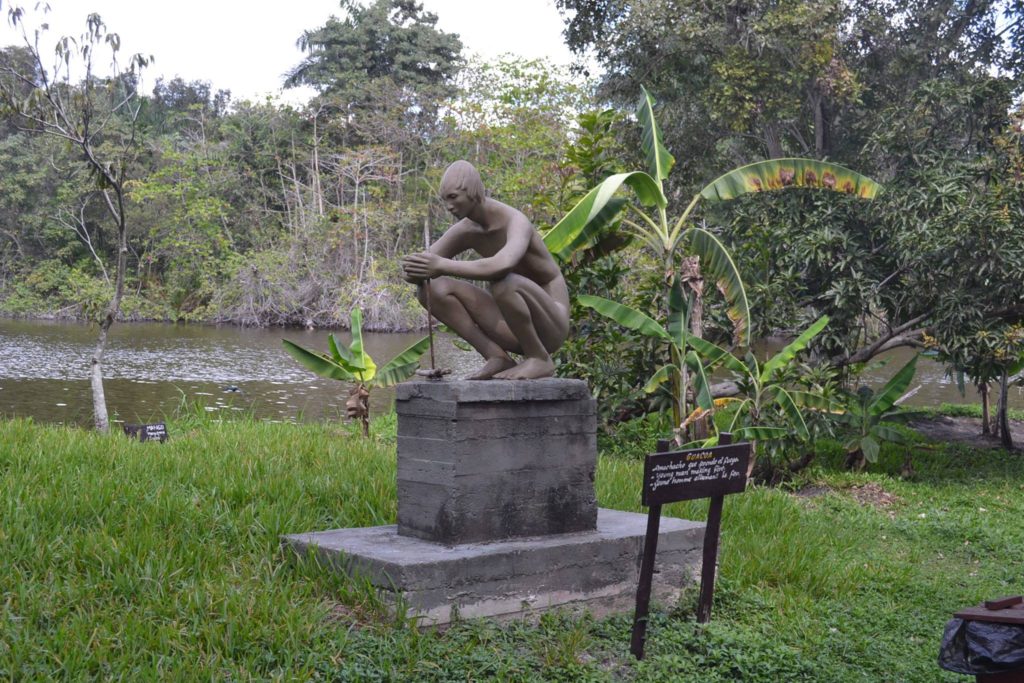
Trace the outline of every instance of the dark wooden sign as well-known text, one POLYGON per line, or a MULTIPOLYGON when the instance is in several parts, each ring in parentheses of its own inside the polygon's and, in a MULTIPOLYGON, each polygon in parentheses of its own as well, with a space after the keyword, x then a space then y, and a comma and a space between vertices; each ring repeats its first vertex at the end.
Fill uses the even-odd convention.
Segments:
POLYGON ((131 437, 137 438, 141 441, 154 441, 165 442, 169 437, 165 422, 150 424, 124 424, 123 429, 125 434, 131 437))
MULTIPOLYGON (((725 495, 744 492, 746 486, 751 447, 749 443, 731 444, 731 434, 721 433, 717 447, 651 454, 645 461, 642 503, 649 508, 647 528, 641 565, 631 643, 631 651, 637 659, 643 659, 655 557, 659 533, 662 504, 702 498, 710 498, 709 512, 704 535, 700 593, 696 620, 701 623, 709 622, 713 595, 722 510, 725 495)), ((659 451, 667 450, 667 444, 659 442, 659 451)))
POLYGON ((746 474, 750 453, 749 444, 741 443, 700 449, 649 455, 645 461, 642 503, 646 506, 710 497, 742 492, 746 485, 746 474))

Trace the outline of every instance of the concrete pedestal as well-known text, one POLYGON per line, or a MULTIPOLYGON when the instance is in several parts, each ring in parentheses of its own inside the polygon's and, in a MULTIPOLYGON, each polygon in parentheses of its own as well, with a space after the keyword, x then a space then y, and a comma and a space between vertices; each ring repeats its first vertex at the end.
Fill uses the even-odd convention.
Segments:
POLYGON ((396 387, 396 409, 398 420, 397 455, 398 534, 451 545, 549 534, 594 530, 598 514, 593 481, 596 467, 596 405, 582 380, 544 379, 528 381, 483 381, 409 382, 396 387))
MULTIPOLYGON (((464 617, 521 615, 559 605, 583 603, 594 612, 633 608, 646 526, 646 515, 597 508, 594 487, 596 463, 596 405, 583 381, 552 379, 524 381, 466 381, 414 382, 398 385, 396 403, 398 418, 398 525, 288 535, 282 540, 299 553, 315 552, 329 567, 366 577, 392 599, 400 595, 425 624, 445 624, 457 614, 464 617)), ((660 599, 671 599, 699 570, 704 525, 666 517, 662 520, 653 593, 660 599)))

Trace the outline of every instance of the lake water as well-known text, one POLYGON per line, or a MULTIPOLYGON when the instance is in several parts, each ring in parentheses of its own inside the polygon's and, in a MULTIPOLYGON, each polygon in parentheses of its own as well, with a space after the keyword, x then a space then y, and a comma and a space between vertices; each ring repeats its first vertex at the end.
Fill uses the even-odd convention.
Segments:
MULTIPOLYGON (((174 415, 182 404, 199 404, 209 412, 250 411, 259 418, 277 420, 317 420, 343 417, 348 384, 318 377, 300 365, 285 352, 280 341, 287 338, 307 348, 326 350, 328 331, 274 328, 270 329, 155 323, 125 323, 112 326, 104 361, 104 383, 110 419, 129 422, 150 422, 174 415)), ((0 320, 0 415, 32 417, 38 421, 89 425, 92 421, 89 364, 98 328, 86 324, 28 320, 0 320)), ((378 366, 421 338, 420 334, 366 334, 363 342, 378 366)), ((437 367, 452 368, 455 375, 468 374, 478 363, 476 354, 458 350, 445 335, 435 334, 437 367)), ((377 412, 389 410, 394 398, 393 389, 379 389, 371 393, 371 408, 377 412)), ((346 344, 351 340, 348 332, 335 332, 346 344)))
MULTIPOLYGON (((196 405, 212 413, 247 411, 262 419, 295 421, 333 419, 343 416, 348 385, 314 376, 285 353, 280 342, 284 337, 308 348, 326 350, 328 332, 277 328, 269 329, 154 323, 117 324, 112 328, 104 365, 105 386, 109 413, 115 421, 150 422, 174 415, 181 405, 196 405)), ((96 328, 79 323, 0 319, 0 415, 30 417, 39 421, 87 425, 92 421, 88 363, 95 343, 96 328)), ((922 387, 909 403, 921 405, 978 400, 971 388, 965 400, 938 364, 922 359, 913 385, 922 387)), ((437 334, 436 341, 437 367, 451 368, 455 377, 467 375, 481 363, 476 353, 458 350, 447 335, 437 334)), ((364 334, 367 350, 379 365, 420 338, 420 334, 364 334)), ((891 361, 872 378, 878 383, 904 364, 913 352, 904 348, 890 353, 891 361)), ((381 389, 371 393, 371 409, 377 413, 391 409, 394 390, 381 389)), ((1024 409, 1024 396, 1015 389, 1010 405, 1024 409)), ((348 344, 347 331, 336 334, 348 344)))

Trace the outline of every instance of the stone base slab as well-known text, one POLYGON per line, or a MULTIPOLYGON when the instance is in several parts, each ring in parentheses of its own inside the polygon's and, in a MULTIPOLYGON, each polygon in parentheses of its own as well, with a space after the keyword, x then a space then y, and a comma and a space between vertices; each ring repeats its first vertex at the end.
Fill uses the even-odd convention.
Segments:
MULTIPOLYGON (((492 542, 448 546, 398 534, 396 525, 345 529, 285 536, 282 542, 301 555, 314 551, 321 561, 340 572, 366 577, 393 602, 401 595, 412 616, 419 616, 422 625, 442 625, 458 618, 524 616, 558 606, 584 606, 596 615, 633 609, 647 520, 645 514, 599 509, 596 530, 492 542)), ((661 521, 653 593, 656 599, 669 602, 699 573, 704 524, 665 516, 661 521)))

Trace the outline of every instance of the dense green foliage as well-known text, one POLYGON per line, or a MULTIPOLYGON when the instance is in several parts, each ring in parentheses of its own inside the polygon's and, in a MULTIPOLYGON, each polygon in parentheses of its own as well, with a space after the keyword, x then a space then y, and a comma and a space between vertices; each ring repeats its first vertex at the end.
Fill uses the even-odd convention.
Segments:
POLYGON ((619 0, 558 0, 567 13, 566 39, 580 54, 591 49, 604 68, 598 94, 623 107, 633 101, 639 79, 658 95, 665 143, 683 162, 665 191, 688 196, 719 169, 768 157, 806 156, 838 162, 880 181, 887 190, 867 211, 842 198, 795 191, 767 202, 752 196, 699 213, 734 256, 749 293, 755 337, 800 329, 824 314, 833 321, 814 348, 820 358, 840 367, 853 366, 895 345, 931 346, 954 372, 963 371, 978 387, 1007 379, 1024 350, 1018 331, 1024 314, 1021 280, 1024 217, 1021 213, 1021 110, 1024 9, 1020 2, 928 0, 889 0, 871 3, 734 0, 698 3, 658 0, 638 4, 619 0))
MULTIPOLYGON (((345 327, 351 308, 362 307, 368 330, 393 330, 421 326, 423 319, 410 288, 398 276, 397 257, 422 246, 424 223, 436 235, 448 225, 434 189, 446 164, 461 156, 479 165, 491 193, 522 209, 541 227, 557 221, 574 176, 560 170, 574 116, 584 107, 583 89, 547 63, 516 60, 463 67, 458 38, 435 29, 435 18, 415 3, 383 0, 372 4, 342 3, 343 17, 306 32, 299 40, 308 56, 292 73, 288 84, 313 84, 320 92, 306 106, 294 107, 273 101, 233 101, 227 91, 213 92, 204 82, 158 81, 150 94, 141 93, 138 127, 125 177, 128 253, 123 317, 228 322, 250 325, 293 324, 345 327)), ((103 221, 105 204, 78 156, 59 139, 38 136, 9 110, 0 113, 0 166, 5 172, 0 194, 0 310, 12 314, 94 317, 107 301, 118 247, 113 229, 103 221)), ((4 73, 32 73, 28 48, 12 47, 0 54, 4 73)), ((39 47, 44 60, 48 49, 45 30, 39 47)), ((46 18, 24 15, 27 27, 46 18)), ((68 83, 68 91, 83 91, 85 84, 68 83)))
MULTIPOLYGON (((336 426, 214 421, 200 415, 170 421, 171 441, 158 444, 21 421, 0 423, 0 480, 8 498, 0 509, 0 595, 0 674, 13 678, 245 679, 278 677, 341 680, 668 680, 701 675, 701 680, 758 682, 843 680, 966 681, 937 669, 935 658, 944 623, 955 609, 1018 590, 1022 577, 1017 558, 1024 545, 1020 524, 1022 460, 953 446, 917 451, 915 478, 903 481, 885 475, 898 472, 903 454, 884 445, 874 474, 839 473, 844 448, 827 440, 818 445, 818 465, 799 481, 803 496, 787 490, 755 488, 726 501, 718 589, 711 624, 700 628, 693 623, 694 591, 678 604, 656 606, 645 662, 637 664, 628 653, 630 615, 601 619, 552 614, 533 624, 460 623, 444 632, 418 630, 387 615, 371 590, 289 557, 279 546, 279 534, 308 530, 394 523, 394 418, 377 421, 369 441, 336 426)), ((601 505, 639 511, 640 460, 650 430, 623 433, 601 458, 596 482, 601 505)), ((707 507, 701 501, 669 507, 666 513, 700 520, 707 507)))
MULTIPOLYGON (((732 343, 739 281, 745 284, 751 339, 800 330, 825 314, 832 322, 811 347, 816 360, 851 369, 894 344, 926 347, 979 388, 1011 383, 1024 346, 1024 157, 1020 108, 1024 5, 1011 1, 891 0, 874 3, 716 0, 696 5, 675 0, 562 0, 571 48, 593 49, 604 70, 595 95, 587 81, 538 62, 464 63, 458 38, 437 29, 435 17, 413 1, 343 1, 337 16, 297 37, 305 56, 289 74, 288 85, 311 85, 318 93, 304 106, 233 100, 201 82, 163 81, 141 99, 137 134, 122 166, 128 251, 122 317, 344 327, 352 308, 362 308, 368 331, 422 327, 423 315, 396 267, 399 256, 422 247, 424 226, 435 238, 449 221, 434 198, 441 171, 457 157, 477 164, 492 195, 522 210, 542 230, 558 224, 594 188, 625 171, 644 167, 688 229, 676 234, 657 209, 646 211, 657 227, 629 208, 563 265, 572 292, 621 301, 657 319, 667 310, 666 283, 694 264, 691 258, 665 259, 681 234, 700 235, 736 264, 713 274, 726 294, 694 277, 706 300, 694 324, 722 346, 732 343), (726 169, 791 155, 845 165, 882 183, 887 190, 871 203, 794 187, 785 193, 687 205, 687 200, 726 169), (641 82, 649 85, 636 123, 630 120, 641 82), (642 237, 663 234, 653 256, 644 252, 642 237)), ((56 139, 36 136, 5 110, 0 127, 0 313, 97 318, 110 300, 120 243, 93 178, 68 146, 56 139)), ((559 372, 590 380, 608 421, 663 406, 664 394, 643 395, 646 378, 672 358, 632 331, 620 331, 574 301, 574 334, 558 359, 559 372)), ((18 95, 40 76, 26 48, 6 48, 0 64, 28 77, 7 89, 18 95)), ((63 86, 70 93, 117 93, 136 81, 96 78, 63 86)), ((607 198, 606 207, 628 206, 625 192, 607 198)))

